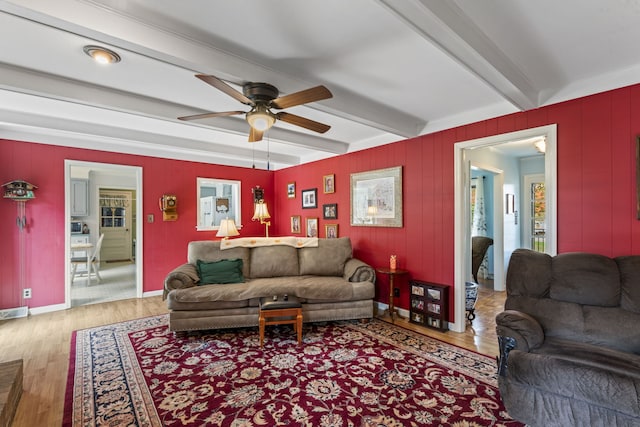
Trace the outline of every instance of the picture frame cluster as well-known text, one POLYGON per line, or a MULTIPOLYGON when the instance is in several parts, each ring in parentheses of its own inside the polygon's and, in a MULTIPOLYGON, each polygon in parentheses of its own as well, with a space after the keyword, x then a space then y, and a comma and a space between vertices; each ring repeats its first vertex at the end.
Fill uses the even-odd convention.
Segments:
MULTIPOLYGON (((304 218, 304 225, 302 215, 291 215, 290 220, 290 232, 293 234, 303 234, 307 237, 315 237, 338 238, 338 223, 328 223, 324 224, 324 236, 320 236, 321 229, 318 217, 310 216, 304 218)), ((300 206, 302 210, 311 209, 316 209, 319 207, 318 200, 318 188, 309 188, 300 190, 300 206)), ((322 220, 338 220, 338 203, 322 204, 322 220)), ((335 174, 327 174, 322 177, 322 194, 332 194, 336 193, 336 189, 335 174)), ((287 199, 296 199, 296 182, 287 182, 287 199)))

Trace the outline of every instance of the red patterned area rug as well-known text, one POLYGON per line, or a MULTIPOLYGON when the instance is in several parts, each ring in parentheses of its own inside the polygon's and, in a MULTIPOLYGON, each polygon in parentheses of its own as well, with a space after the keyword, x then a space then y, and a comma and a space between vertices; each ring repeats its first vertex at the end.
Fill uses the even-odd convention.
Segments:
POLYGON ((258 328, 211 331, 185 336, 175 335, 168 330, 168 316, 159 316, 77 331, 73 335, 63 426, 230 426, 237 427, 285 425, 290 426, 522 426, 508 416, 499 397, 494 359, 376 320, 366 324, 342 322, 305 325, 303 345, 298 346, 292 329, 286 326, 267 329, 264 349, 259 348, 258 328))

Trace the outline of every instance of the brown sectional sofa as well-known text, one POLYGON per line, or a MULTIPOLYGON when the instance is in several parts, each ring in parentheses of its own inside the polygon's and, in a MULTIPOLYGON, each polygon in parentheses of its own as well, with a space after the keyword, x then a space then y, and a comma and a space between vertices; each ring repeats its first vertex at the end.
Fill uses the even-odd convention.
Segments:
POLYGON ((218 241, 195 241, 188 244, 187 263, 176 268, 165 277, 164 293, 170 312, 169 326, 172 331, 181 331, 258 326, 258 298, 285 294, 297 296, 302 304, 304 322, 356 319, 368 319, 373 317, 375 269, 352 256, 351 242, 349 238, 328 239, 300 239, 291 238, 262 238, 227 241, 218 241), (239 283, 201 285, 198 271, 198 260, 208 262, 241 259, 243 281, 239 283), (247 246, 237 246, 242 243, 247 246))

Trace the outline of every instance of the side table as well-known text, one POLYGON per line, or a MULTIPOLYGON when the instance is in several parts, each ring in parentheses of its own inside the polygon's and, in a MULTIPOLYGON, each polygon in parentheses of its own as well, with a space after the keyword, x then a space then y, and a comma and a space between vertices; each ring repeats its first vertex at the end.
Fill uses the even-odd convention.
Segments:
POLYGON ((397 276, 404 275, 410 273, 406 270, 400 269, 380 268, 376 268, 376 272, 387 275, 389 278, 389 297, 388 312, 393 323, 394 321, 395 308, 394 305, 394 277, 397 276))
POLYGON ((301 304, 297 298, 293 296, 285 296, 275 297, 262 297, 259 301, 259 327, 260 347, 263 347, 265 327, 267 325, 271 325, 292 324, 297 334, 298 345, 302 343, 302 311, 301 304))

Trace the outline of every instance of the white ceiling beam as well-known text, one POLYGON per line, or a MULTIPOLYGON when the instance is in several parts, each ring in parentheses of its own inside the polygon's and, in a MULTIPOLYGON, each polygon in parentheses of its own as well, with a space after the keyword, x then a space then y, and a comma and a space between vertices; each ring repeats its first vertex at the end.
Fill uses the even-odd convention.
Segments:
POLYGON ((5 137, 5 131, 11 131, 22 130, 25 134, 29 132, 36 133, 40 130, 51 135, 64 135, 69 139, 68 143, 57 144, 89 149, 94 149, 132 154, 155 155, 168 158, 181 158, 193 161, 202 161, 206 159, 223 164, 229 163, 220 159, 234 159, 246 166, 249 159, 254 158, 261 161, 269 160, 274 163, 285 165, 300 165, 300 159, 296 156, 273 153, 268 154, 263 151, 255 151, 251 149, 251 145, 247 143, 241 147, 223 144, 219 144, 172 136, 162 135, 111 126, 92 124, 91 134, 87 132, 86 124, 82 122, 43 115, 32 114, 28 115, 0 109, 0 134, 5 137))
MULTIPOLYGON (((293 76, 286 70, 265 67, 187 35, 141 22, 120 12, 91 1, 82 2, 65 0, 15 0, 11 2, 0 0, 0 9, 5 12, 118 47, 196 72, 214 74, 218 77, 232 82, 253 81, 268 81, 278 87, 288 89, 282 93, 290 93, 323 83, 303 81, 293 76)), ((333 115, 405 137, 414 137, 427 123, 370 99, 356 96, 341 88, 330 88, 335 97, 323 103, 314 103, 307 106, 333 115)))
MULTIPOLYGON (((176 110, 185 115, 205 112, 179 104, 163 100, 116 90, 80 81, 74 80, 0 63, 0 73, 2 77, 0 87, 17 92, 36 95, 59 100, 110 109, 136 115, 141 115, 138 111, 148 112, 149 117, 153 117, 171 121, 182 126, 203 126, 209 129, 220 129, 243 136, 248 136, 248 124, 244 119, 219 117, 209 124, 205 121, 191 123, 179 122, 176 118, 176 110), (96 105, 96 100, 100 100, 101 105, 96 105)), ((269 130, 269 138, 278 142, 286 144, 293 140, 296 146, 337 154, 342 154, 348 152, 348 144, 343 142, 295 131, 274 127, 269 130)))
POLYGON ((526 76, 453 1, 433 0, 380 0, 378 1, 423 37, 436 45, 451 57, 485 82, 521 111, 539 107, 539 94, 526 76))

